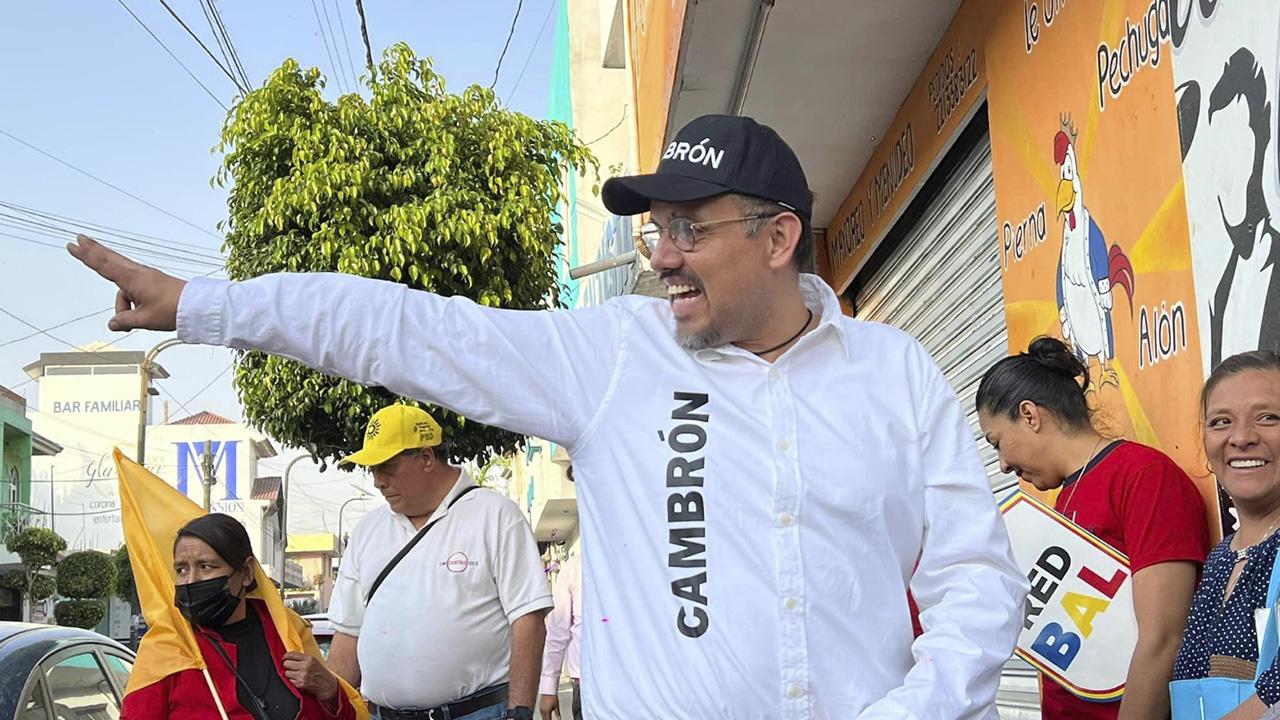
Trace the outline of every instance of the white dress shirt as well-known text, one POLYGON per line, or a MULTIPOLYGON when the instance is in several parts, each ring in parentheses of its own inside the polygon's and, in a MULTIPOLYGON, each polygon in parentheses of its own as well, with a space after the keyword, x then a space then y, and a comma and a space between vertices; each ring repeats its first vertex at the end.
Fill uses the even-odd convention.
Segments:
POLYGON ((562 671, 572 679, 581 679, 580 644, 582 617, 582 577, 580 556, 575 555, 565 559, 560 568, 553 591, 554 608, 546 617, 547 630, 543 656, 540 694, 557 696, 562 671))
POLYGON ((845 317, 832 290, 814 275, 801 276, 805 301, 821 322, 772 364, 734 346, 691 353, 676 345, 669 302, 629 296, 593 308, 564 312, 494 310, 461 298, 443 298, 385 282, 335 274, 281 275, 237 283, 198 278, 186 286, 178 311, 178 336, 188 341, 257 349, 301 360, 318 369, 452 409, 471 419, 557 442, 574 458, 586 558, 583 638, 584 714, 590 720, 627 720, 658 717, 797 720, 842 718, 995 719, 994 695, 1020 626, 1027 581, 1016 567, 965 417, 944 376, 917 342, 898 330, 845 317), (909 585, 921 608, 924 634, 914 641, 906 598, 909 585))
POLYGON ((366 609, 365 597, 384 567, 418 532, 411 520, 383 505, 365 515, 352 533, 341 564, 327 616, 339 632, 359 637, 357 648, 362 678, 361 693, 370 701, 389 708, 428 708, 443 705, 509 680, 511 625, 517 618, 552 606, 551 593, 530 526, 513 501, 484 488, 463 495, 451 509, 446 506, 473 482, 465 470, 429 521, 441 519, 386 577, 366 609))

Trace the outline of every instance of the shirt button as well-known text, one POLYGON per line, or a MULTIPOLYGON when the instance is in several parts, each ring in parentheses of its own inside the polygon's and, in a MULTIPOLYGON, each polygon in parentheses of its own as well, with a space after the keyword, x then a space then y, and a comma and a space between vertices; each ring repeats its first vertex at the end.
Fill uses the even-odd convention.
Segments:
POLYGON ((782 527, 788 527, 792 525, 794 521, 794 519, 792 515, 784 513, 780 516, 779 521, 782 527))
POLYGON ((788 696, 791 698, 799 698, 803 693, 802 689, 798 686, 792 686, 788 691, 788 696))
POLYGON ((780 380, 782 376, 780 371, 776 369, 772 370, 771 375, 774 380, 780 380))
POLYGON ((785 602, 785 607, 789 610, 795 610, 798 604, 796 598, 787 598, 785 602))
POLYGON ((783 452, 787 452, 790 447, 789 443, 785 440, 781 440, 778 444, 778 448, 783 452))

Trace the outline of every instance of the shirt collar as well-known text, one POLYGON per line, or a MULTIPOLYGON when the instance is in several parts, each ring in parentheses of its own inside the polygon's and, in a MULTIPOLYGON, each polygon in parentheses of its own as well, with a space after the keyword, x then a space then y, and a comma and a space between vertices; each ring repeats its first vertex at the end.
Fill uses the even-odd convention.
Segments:
MULTIPOLYGON (((814 312, 819 321, 817 327, 798 341, 796 345, 811 343, 821 338, 829 336, 836 338, 844 350, 847 359, 852 356, 851 338, 843 322, 844 314, 838 298, 832 288, 822 279, 815 274, 801 273, 799 281, 800 287, 805 305, 814 312)), ((725 359, 736 356, 755 356, 733 345, 729 344, 714 348, 708 348, 694 352, 694 357, 699 360, 710 361, 725 359)))
MULTIPOLYGON (((428 523, 447 516, 449 505, 467 488, 476 484, 465 468, 459 468, 459 475, 458 479, 437 508, 428 519, 428 523)), ((414 528, 412 520, 406 515, 392 511, 391 514, 397 523, 409 528, 415 532, 419 529, 414 528)))

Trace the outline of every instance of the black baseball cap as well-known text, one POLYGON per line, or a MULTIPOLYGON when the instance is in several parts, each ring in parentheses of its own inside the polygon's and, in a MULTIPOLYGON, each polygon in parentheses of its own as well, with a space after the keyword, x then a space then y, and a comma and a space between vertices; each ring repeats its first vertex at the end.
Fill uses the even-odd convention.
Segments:
POLYGON ((729 193, 736 193, 784 204, 807 220, 811 219, 812 199, 801 164, 792 150, 774 130, 747 117, 722 115, 706 115, 688 122, 665 149, 656 173, 609 179, 602 187, 602 198, 605 208, 617 215, 628 216, 649 212, 651 201, 673 202, 691 202, 729 193))

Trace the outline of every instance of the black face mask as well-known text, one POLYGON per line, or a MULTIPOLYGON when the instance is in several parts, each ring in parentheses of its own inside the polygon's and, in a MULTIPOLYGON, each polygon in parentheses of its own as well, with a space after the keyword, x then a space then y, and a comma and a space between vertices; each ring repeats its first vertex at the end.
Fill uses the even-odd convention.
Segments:
POLYGON ((224 576, 176 586, 175 603, 182 615, 190 621, 199 625, 212 628, 221 627, 234 613, 242 600, 231 593, 228 576, 224 576))

